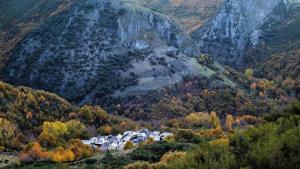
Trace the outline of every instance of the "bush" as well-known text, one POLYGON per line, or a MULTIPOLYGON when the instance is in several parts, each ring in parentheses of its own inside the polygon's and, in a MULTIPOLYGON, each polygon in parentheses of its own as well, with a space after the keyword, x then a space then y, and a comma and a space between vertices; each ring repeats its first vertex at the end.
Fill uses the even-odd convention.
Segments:
POLYGON ((126 150, 134 148, 134 145, 132 141, 128 141, 128 143, 127 141, 124 147, 124 150, 126 150))

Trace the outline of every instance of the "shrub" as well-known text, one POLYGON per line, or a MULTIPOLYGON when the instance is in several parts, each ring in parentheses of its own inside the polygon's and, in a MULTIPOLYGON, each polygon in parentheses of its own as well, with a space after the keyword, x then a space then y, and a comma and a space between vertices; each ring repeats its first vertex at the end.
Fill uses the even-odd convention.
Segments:
POLYGON ((128 141, 128 143, 127 141, 124 147, 125 151, 126 150, 134 148, 134 145, 132 141, 128 141))

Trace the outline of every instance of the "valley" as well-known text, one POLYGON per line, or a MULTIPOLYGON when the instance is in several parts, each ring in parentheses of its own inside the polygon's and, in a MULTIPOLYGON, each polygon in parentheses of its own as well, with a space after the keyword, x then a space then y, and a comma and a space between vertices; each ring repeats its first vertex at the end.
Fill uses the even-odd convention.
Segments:
POLYGON ((187 168, 238 169, 293 169, 299 167, 300 118, 300 0, 294 0, 108 0, 12 0, 0 2, 0 168, 43 169, 66 168, 111 169, 182 169, 187 168))

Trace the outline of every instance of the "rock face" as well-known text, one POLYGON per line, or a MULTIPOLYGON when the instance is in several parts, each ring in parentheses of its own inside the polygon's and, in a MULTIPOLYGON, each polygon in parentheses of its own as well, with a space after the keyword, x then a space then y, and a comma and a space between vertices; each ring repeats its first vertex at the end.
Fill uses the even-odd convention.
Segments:
POLYGON ((201 52, 209 53, 221 62, 232 65, 242 65, 243 61, 243 57, 242 56, 245 49, 249 44, 254 46, 258 43, 261 32, 260 27, 264 24, 266 20, 274 10, 279 6, 287 6, 290 4, 299 2, 298 0, 294 1, 278 0, 226 0, 219 14, 214 18, 212 22, 205 27, 200 29, 193 33, 193 37, 197 42, 197 48, 202 50, 201 52))
POLYGON ((189 42, 188 36, 178 24, 167 16, 145 7, 134 1, 116 0, 88 0, 81 2, 75 2, 70 9, 49 19, 41 26, 29 34, 12 53, 3 74, 6 80, 11 83, 25 85, 54 92, 76 103, 84 103, 88 102, 99 103, 109 95, 121 96, 145 92, 173 84, 181 80, 183 76, 194 74, 205 73, 193 60, 182 53, 189 42))
POLYGON ((127 2, 119 1, 115 1, 113 5, 122 15, 118 21, 121 42, 126 45, 138 49, 144 49, 150 47, 156 47, 163 43, 167 43, 167 45, 171 45, 180 48, 188 41, 188 37, 182 29, 180 25, 176 24, 176 22, 172 20, 168 17, 151 9, 144 7, 137 2, 133 1, 125 1, 127 2))

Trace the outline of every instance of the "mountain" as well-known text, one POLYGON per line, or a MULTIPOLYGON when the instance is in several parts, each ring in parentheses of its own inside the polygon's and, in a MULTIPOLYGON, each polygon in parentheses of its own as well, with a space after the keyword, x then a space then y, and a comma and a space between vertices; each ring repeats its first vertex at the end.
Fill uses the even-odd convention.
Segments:
MULTIPOLYGON (((161 13, 144 6, 139 1, 126 1, 90 0, 74 2, 71 7, 51 17, 25 37, 11 53, 3 74, 5 79, 11 83, 24 85, 55 92, 73 102, 81 104, 86 103, 103 103, 105 98, 112 97, 127 96, 146 93, 150 91, 169 86, 179 82, 187 75, 199 75, 209 77, 215 72, 204 65, 198 64, 196 60, 185 54, 189 47, 191 42, 188 35, 176 21, 161 13)), ((227 83, 225 78, 220 83, 227 83)))

